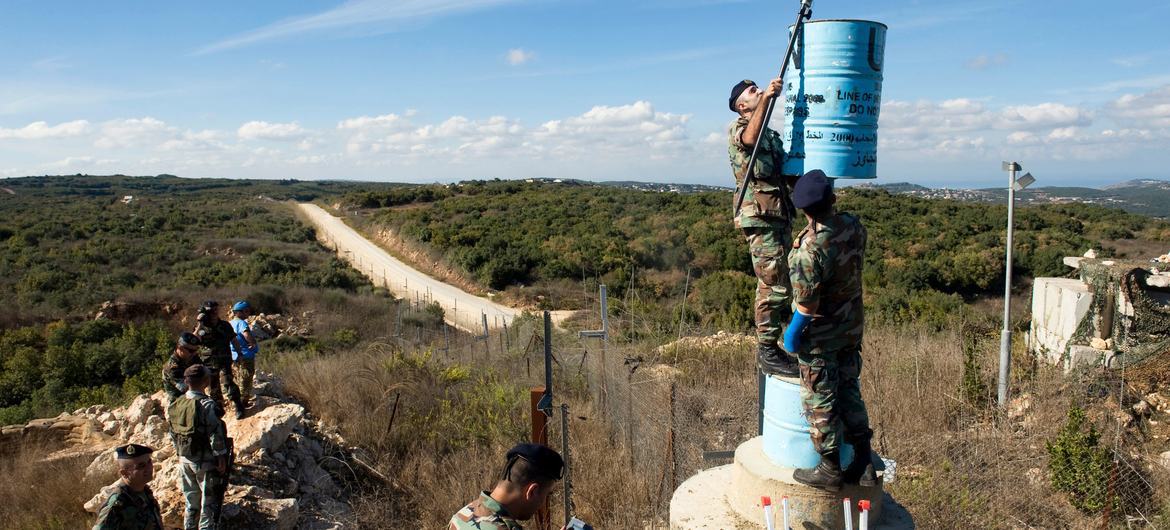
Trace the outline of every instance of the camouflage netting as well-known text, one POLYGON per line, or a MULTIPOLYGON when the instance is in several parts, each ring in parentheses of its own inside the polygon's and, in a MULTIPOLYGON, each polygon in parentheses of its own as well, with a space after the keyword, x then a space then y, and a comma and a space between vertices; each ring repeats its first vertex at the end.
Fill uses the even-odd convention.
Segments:
POLYGON ((1163 357, 1170 352, 1170 291, 1148 286, 1146 280, 1152 274, 1147 264, 1131 261, 1085 259, 1080 262, 1079 272, 1081 280, 1093 290, 1093 306, 1070 343, 1088 343, 1091 337, 1098 336, 1112 338, 1114 351, 1118 352, 1117 362, 1126 366, 1133 366, 1163 357))

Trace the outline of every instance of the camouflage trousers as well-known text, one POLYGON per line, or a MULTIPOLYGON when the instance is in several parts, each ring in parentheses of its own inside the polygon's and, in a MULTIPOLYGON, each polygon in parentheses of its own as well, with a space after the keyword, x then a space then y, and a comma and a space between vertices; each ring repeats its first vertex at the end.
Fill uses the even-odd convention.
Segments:
POLYGON ((769 227, 746 227, 742 228, 749 247, 753 267, 757 281, 754 316, 758 341, 762 343, 776 344, 782 336, 784 327, 791 318, 791 286, 789 276, 787 254, 791 244, 791 230, 787 220, 771 221, 769 227))
POLYGON ((820 455, 827 455, 838 451, 842 441, 860 440, 870 435, 868 414, 861 395, 859 377, 862 365, 860 346, 831 351, 822 351, 818 347, 798 353, 801 382, 801 392, 802 404, 810 426, 810 433, 814 448, 820 455))
POLYGON ((208 392, 209 396, 223 407, 225 394, 234 404, 240 400, 240 390, 234 379, 231 359, 229 355, 225 360, 210 358, 204 359, 204 364, 211 370, 210 381, 208 392))
POLYGON ((253 392, 255 369, 255 359, 247 359, 242 357, 235 362, 236 366, 236 375, 242 403, 249 403, 253 398, 253 392))
POLYGON ((196 463, 182 458, 180 464, 181 487, 185 501, 184 530, 216 530, 218 526, 222 506, 218 497, 218 491, 222 488, 225 478, 216 470, 213 462, 196 463))

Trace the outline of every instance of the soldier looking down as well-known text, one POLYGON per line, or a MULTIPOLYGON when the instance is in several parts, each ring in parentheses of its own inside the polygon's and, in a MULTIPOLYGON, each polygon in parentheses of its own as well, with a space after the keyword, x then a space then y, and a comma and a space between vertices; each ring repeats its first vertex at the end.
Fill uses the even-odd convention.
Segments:
POLYGON ((797 354, 800 366, 802 403, 808 417, 812 442, 821 459, 816 468, 795 470, 794 479, 804 484, 834 491, 839 489, 843 481, 869 486, 875 485, 870 444, 872 433, 859 385, 864 318, 862 294, 862 276, 867 238, 866 230, 855 215, 834 210, 836 198, 830 181, 821 170, 813 170, 804 175, 795 185, 793 203, 804 212, 809 225, 797 236, 789 261, 795 311, 784 335, 784 349, 797 354), (840 468, 839 451, 843 440, 853 445, 854 460, 843 473, 840 468))
POLYGON ((115 454, 120 480, 118 488, 106 501, 99 513, 93 530, 164 530, 159 507, 148 484, 153 479, 153 466, 151 455, 153 451, 150 447, 134 444, 116 447, 115 454))
POLYGON ((542 445, 522 443, 508 451, 502 477, 491 491, 483 491, 478 498, 457 512, 449 522, 448 530, 524 530, 518 521, 530 519, 545 502, 556 482, 562 478, 564 464, 560 455, 554 450, 542 445))
POLYGON ((743 187, 748 173, 747 165, 757 138, 759 142, 751 180, 738 215, 734 220, 736 227, 742 230, 747 242, 757 283, 754 314, 758 344, 758 364, 765 374, 794 376, 798 373, 796 364, 778 345, 782 330, 791 313, 791 293, 786 257, 791 238, 791 224, 794 213, 790 197, 791 179, 780 174, 785 157, 780 134, 763 123, 768 101, 780 94, 783 79, 775 78, 762 92, 751 80, 744 80, 734 86, 728 101, 730 109, 740 115, 729 127, 729 159, 739 189, 743 187))
POLYGON ((200 338, 192 333, 182 333, 179 338, 174 351, 162 368, 162 382, 164 391, 172 401, 181 396, 188 390, 184 377, 184 373, 187 368, 199 362, 197 353, 201 343, 200 338))

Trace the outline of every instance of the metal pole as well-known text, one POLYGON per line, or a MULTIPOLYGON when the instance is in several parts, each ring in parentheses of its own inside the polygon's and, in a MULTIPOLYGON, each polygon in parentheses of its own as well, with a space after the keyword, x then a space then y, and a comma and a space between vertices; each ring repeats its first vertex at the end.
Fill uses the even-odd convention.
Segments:
POLYGON ((562 403, 561 407, 562 449, 564 464, 563 489, 564 512, 565 528, 568 528, 571 520, 571 469, 569 434, 569 408, 566 403, 562 403))
POLYGON ((544 327, 544 345, 545 367, 545 383, 546 393, 549 402, 545 405, 551 410, 551 397, 553 393, 552 341, 551 332, 551 317, 549 311, 543 311, 544 327))
POLYGON ((998 384, 997 393, 998 404, 1002 407, 1007 406, 1010 372, 1011 348, 1010 306, 1012 271, 1013 228, 1015 182, 1017 173, 1020 169, 1019 163, 1013 162, 1004 164, 1009 173, 1008 192, 1008 202, 1005 273, 1004 307, 1003 326, 1001 334, 998 384))
MULTIPOLYGON (((530 405, 532 436, 532 443, 548 446, 548 416, 541 406, 544 396, 548 395, 544 387, 532 387, 530 391, 530 405)), ((539 530, 551 530, 551 521, 548 498, 539 507, 535 516, 536 522, 535 527, 539 530)))

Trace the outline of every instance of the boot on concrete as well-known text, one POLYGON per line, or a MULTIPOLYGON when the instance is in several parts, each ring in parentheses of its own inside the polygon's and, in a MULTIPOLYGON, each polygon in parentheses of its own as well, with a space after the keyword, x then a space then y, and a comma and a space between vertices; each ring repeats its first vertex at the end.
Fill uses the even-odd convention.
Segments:
POLYGON ((850 484, 856 484, 863 487, 872 487, 877 485, 876 473, 872 460, 872 452, 870 442, 872 430, 865 435, 859 436, 850 441, 854 450, 854 458, 848 467, 843 471, 842 476, 844 482, 850 484))
POLYGON ((823 455, 817 467, 796 469, 793 473, 793 478, 798 482, 805 485, 833 492, 839 491, 842 484, 842 475, 837 452, 829 455, 823 455))
POLYGON ((759 343, 758 348, 758 365, 764 374, 786 377, 795 377, 799 375, 799 371, 797 363, 792 360, 788 354, 784 351, 775 343, 759 343))

